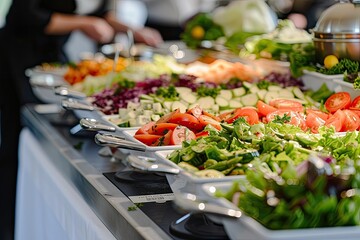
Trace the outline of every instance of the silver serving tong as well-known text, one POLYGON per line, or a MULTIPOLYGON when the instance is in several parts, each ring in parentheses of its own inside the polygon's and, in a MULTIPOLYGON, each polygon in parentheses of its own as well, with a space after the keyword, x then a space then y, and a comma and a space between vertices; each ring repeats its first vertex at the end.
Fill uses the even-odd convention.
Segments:
POLYGON ((144 157, 139 157, 132 155, 127 156, 127 160, 132 167, 143 171, 150 172, 164 173, 175 174, 179 174, 180 170, 176 168, 171 167, 165 164, 155 162, 157 161, 155 160, 150 158, 144 157))
POLYGON ((86 103, 84 103, 72 98, 68 98, 70 99, 66 99, 62 100, 62 107, 66 109, 73 110, 77 110, 94 111, 95 109, 95 107, 86 103))
POLYGON ((184 210, 186 210, 194 212, 199 212, 210 213, 233 218, 239 218, 242 216, 242 212, 239 210, 220 206, 214 203, 211 203, 207 200, 196 195, 191 193, 185 193, 178 192, 174 193, 175 197, 174 203, 184 210))
POLYGON ((116 148, 121 148, 139 151, 146 151, 146 146, 133 142, 126 140, 122 137, 114 135, 101 133, 97 133, 95 136, 95 141, 98 145, 102 146, 106 146, 116 148))
POLYGON ((82 118, 79 123, 82 128, 82 129, 92 131, 104 131, 115 132, 116 130, 116 128, 112 126, 107 125, 100 122, 95 119, 89 118, 82 118))
POLYGON ((86 94, 83 93, 78 91, 72 90, 67 87, 61 86, 57 87, 55 87, 54 91, 56 95, 67 97, 80 99, 84 99, 86 98, 86 94))

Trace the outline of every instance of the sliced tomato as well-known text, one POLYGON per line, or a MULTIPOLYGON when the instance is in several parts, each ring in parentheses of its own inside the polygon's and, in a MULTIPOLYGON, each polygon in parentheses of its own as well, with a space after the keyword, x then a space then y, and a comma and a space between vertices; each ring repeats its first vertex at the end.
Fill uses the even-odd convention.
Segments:
POLYGON ((149 134, 160 135, 164 135, 170 130, 174 130, 178 125, 179 124, 171 123, 157 123, 153 125, 148 131, 149 134))
POLYGON ((331 95, 325 102, 325 108, 331 113, 333 113, 340 109, 345 109, 349 107, 351 103, 351 97, 349 93, 347 92, 339 92, 331 95))
POLYGON ((151 127, 155 125, 155 122, 150 122, 146 124, 141 127, 136 131, 135 135, 144 134, 148 134, 149 129, 153 128, 151 127))
POLYGON ((145 134, 137 134, 139 135, 134 135, 134 138, 138 140, 146 145, 151 146, 162 137, 161 135, 145 134))
POLYGON ((209 124, 211 125, 218 130, 221 130, 222 128, 219 121, 217 121, 210 117, 205 115, 202 115, 198 117, 200 124, 202 124, 204 127, 208 125, 209 124))
POLYGON ((303 112, 304 109, 301 103, 297 101, 294 100, 277 98, 278 99, 272 99, 269 103, 269 105, 278 109, 287 109, 293 111, 303 112))
POLYGON ((296 111, 293 111, 284 109, 280 109, 267 115, 266 118, 267 122, 271 122, 272 121, 278 116, 281 118, 285 116, 283 115, 286 115, 290 117, 289 124, 300 127, 301 129, 306 130, 307 128, 304 116, 300 113, 296 111))
POLYGON ((228 123, 232 123, 237 119, 241 117, 245 118, 247 122, 251 125, 258 123, 259 123, 259 116, 256 110, 252 108, 239 108, 237 109, 236 109, 224 120, 228 123))
POLYGON ((170 145, 170 141, 173 131, 174 130, 169 130, 166 134, 157 140, 156 141, 152 146, 166 146, 170 145))
POLYGON ((325 121, 329 118, 329 114, 319 110, 315 109, 306 109, 306 112, 307 114, 312 113, 319 117, 323 120, 325 121))
POLYGON ((324 125, 325 124, 325 120, 324 120, 320 117, 314 113, 311 112, 307 114, 306 119, 306 123, 307 127, 311 130, 312 133, 318 133, 318 129, 319 127, 324 125))
POLYGON ((222 120, 218 117, 208 112, 203 110, 203 115, 207 116, 219 122, 222 120))
POLYGON ((201 124, 200 123, 198 119, 192 115, 187 113, 174 113, 168 121, 170 123, 175 123, 186 127, 193 131, 197 132, 203 130, 203 125, 201 124))
POLYGON ((271 106, 260 100, 257 103, 257 107, 259 115, 262 116, 267 116, 268 114, 277 110, 275 107, 271 106))
POLYGON ((345 119, 345 115, 343 111, 341 110, 337 110, 333 115, 326 120, 325 125, 326 126, 330 127, 332 126, 334 127, 336 132, 337 132, 341 131, 343 124, 343 123, 345 119))
POLYGON ((233 112, 234 111, 227 111, 229 112, 224 112, 219 115, 218 114, 218 118, 221 120, 219 121, 222 121, 229 117, 233 112))
POLYGON ((350 106, 351 109, 356 109, 360 110, 360 96, 357 96, 352 102, 350 106))
POLYGON ((198 105, 190 109, 188 109, 186 113, 190 114, 197 118, 203 114, 203 109, 198 105))
POLYGON ((196 137, 193 131, 184 126, 178 126, 178 127, 174 129, 170 139, 170 144, 173 145, 181 145, 183 141, 188 141, 196 138, 196 137))
POLYGON ((349 109, 360 117, 360 109, 351 108, 351 106, 349 109))
POLYGON ((204 131, 199 132, 195 134, 196 138, 202 137, 209 136, 209 132, 204 130, 204 131))
POLYGON ((360 117, 354 112, 350 110, 343 110, 345 116, 341 131, 354 131, 359 128, 360 124, 360 117))
POLYGON ((159 119, 156 123, 164 123, 168 122, 171 117, 175 114, 180 113, 180 109, 177 109, 171 112, 166 114, 159 119))

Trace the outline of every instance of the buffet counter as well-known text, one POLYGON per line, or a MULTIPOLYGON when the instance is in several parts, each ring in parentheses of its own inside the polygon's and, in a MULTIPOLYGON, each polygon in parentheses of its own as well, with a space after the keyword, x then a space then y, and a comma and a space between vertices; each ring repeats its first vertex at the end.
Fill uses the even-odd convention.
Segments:
POLYGON ((38 114, 32 105, 28 105, 22 110, 22 115, 25 126, 21 134, 19 150, 19 167, 16 210, 16 239, 20 240, 25 239, 173 239, 140 210, 129 211, 135 204, 108 180, 103 173, 108 172, 116 172, 120 167, 120 163, 98 155, 97 151, 101 148, 94 143, 93 137, 74 137, 69 132, 70 126, 75 125, 78 120, 70 114, 62 111, 56 114, 38 114), (74 145, 82 145, 81 150, 77 150, 74 145))

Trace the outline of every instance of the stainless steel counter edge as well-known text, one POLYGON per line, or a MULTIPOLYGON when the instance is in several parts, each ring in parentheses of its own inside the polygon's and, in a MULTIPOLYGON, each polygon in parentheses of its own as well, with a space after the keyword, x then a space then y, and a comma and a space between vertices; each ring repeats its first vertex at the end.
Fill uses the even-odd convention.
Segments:
POLYGON ((25 106, 22 110, 22 116, 25 126, 29 128, 42 145, 43 150, 51 157, 49 159, 77 189, 82 195, 91 208, 99 218, 117 239, 173 239, 167 234, 140 210, 130 211, 127 208, 135 205, 105 177, 81 156, 49 123, 45 118, 39 115, 29 106, 25 106))

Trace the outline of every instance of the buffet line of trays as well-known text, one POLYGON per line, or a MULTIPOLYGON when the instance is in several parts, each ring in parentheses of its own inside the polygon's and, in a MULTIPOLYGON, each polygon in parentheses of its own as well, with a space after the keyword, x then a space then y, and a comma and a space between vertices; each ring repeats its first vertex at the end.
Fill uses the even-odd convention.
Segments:
MULTIPOLYGON (((360 105, 357 91, 350 86, 351 93, 344 90, 342 75, 328 77, 315 72, 304 72, 302 79, 290 78, 286 64, 267 60, 266 66, 272 65, 280 70, 275 73, 263 71, 259 65, 248 61, 236 62, 214 59, 209 63, 199 62, 187 64, 180 64, 167 56, 158 55, 149 62, 123 58, 116 64, 108 62, 106 74, 80 78, 80 64, 88 61, 88 71, 96 69, 91 60, 82 60, 73 70, 56 68, 49 70, 32 69, 30 79, 35 94, 46 103, 54 104, 73 111, 80 118, 79 127, 83 130, 98 132, 94 139, 97 144, 110 149, 113 157, 137 170, 164 173, 175 195, 175 203, 186 210, 213 213, 213 220, 223 223, 230 239, 359 239, 360 207, 358 186, 360 180, 358 161, 360 157, 359 147, 360 105), (325 102, 317 102, 319 95, 327 96, 325 102)), ((178 55, 180 50, 173 48, 178 55)))

